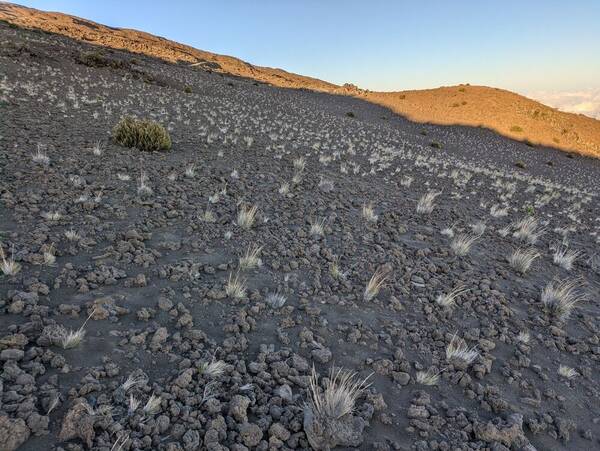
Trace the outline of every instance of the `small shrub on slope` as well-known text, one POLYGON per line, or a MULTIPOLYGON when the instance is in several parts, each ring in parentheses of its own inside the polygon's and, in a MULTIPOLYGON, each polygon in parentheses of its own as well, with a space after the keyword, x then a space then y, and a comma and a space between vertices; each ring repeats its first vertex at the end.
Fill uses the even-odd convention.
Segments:
POLYGON ((169 150, 171 147, 171 139, 166 129, 156 122, 149 120, 140 120, 130 117, 125 117, 113 128, 113 137, 116 143, 122 146, 147 151, 169 150))

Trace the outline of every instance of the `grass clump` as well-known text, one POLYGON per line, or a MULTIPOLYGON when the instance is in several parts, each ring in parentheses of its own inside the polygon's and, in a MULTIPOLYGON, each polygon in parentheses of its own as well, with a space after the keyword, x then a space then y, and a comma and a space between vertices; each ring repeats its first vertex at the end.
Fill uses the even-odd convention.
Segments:
POLYGON ((113 137, 116 143, 122 146, 132 148, 136 148, 143 151, 151 151, 170 150, 172 144, 169 134, 163 126, 154 121, 142 119, 136 119, 127 115, 118 123, 113 130, 113 137))

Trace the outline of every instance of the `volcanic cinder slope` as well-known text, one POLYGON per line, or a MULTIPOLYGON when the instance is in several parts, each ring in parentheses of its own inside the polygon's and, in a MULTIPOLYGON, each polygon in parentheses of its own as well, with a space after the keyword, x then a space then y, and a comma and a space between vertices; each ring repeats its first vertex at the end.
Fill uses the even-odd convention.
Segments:
POLYGON ((113 28, 87 20, 60 13, 46 12, 8 3, 0 3, 0 19, 15 25, 56 33, 102 46, 153 56, 167 61, 191 64, 200 69, 249 78, 280 87, 314 90, 336 94, 354 96, 382 105, 414 121, 447 125, 460 125, 489 128, 505 136, 532 144, 548 146, 596 157, 600 156, 600 121, 587 116, 562 112, 520 95, 504 90, 482 86, 472 86, 464 85, 424 90, 393 92, 375 92, 360 89, 350 84, 340 86, 310 77, 295 74, 279 69, 252 65, 237 58, 211 53, 136 30, 113 28))
MULTIPOLYGON (((600 161, 544 147, 534 148, 482 128, 420 124, 390 113, 389 109, 352 96, 276 87, 143 54, 98 47, 70 37, 0 24, 0 450, 308 450, 312 449, 409 450, 578 450, 599 448, 600 270, 598 184, 600 161), (170 131, 172 150, 149 153, 115 144, 112 128, 127 115, 154 120, 170 131), (351 380, 370 383, 330 409, 317 407, 332 367, 358 373, 351 380), (239 220, 256 206, 253 222, 239 220)), ((332 386, 340 393, 340 376, 332 386)))

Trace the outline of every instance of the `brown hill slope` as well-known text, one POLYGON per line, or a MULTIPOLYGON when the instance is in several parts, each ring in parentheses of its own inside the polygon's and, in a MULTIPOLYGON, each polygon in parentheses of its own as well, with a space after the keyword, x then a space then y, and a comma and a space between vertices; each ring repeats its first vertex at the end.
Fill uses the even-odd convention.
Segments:
POLYGON ((0 19, 21 27, 38 29, 59 34, 98 45, 144 54, 175 63, 180 62, 192 64, 203 69, 249 78, 279 87, 308 89, 358 97, 384 106, 414 121, 450 125, 483 126, 511 138, 594 156, 600 157, 600 121, 585 116, 562 112, 512 92, 488 87, 464 85, 425 90, 397 92, 375 92, 362 90, 351 86, 340 86, 313 78, 290 73, 280 69, 256 66, 236 58, 207 52, 137 30, 113 28, 65 14, 41 11, 8 3, 0 3, 0 19))

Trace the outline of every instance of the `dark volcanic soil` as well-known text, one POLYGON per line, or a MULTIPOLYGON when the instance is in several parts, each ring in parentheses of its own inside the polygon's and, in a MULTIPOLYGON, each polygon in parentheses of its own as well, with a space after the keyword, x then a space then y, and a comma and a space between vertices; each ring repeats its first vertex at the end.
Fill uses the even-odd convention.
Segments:
POLYGON ((312 365, 323 379, 333 364, 371 378, 372 385, 357 399, 354 412, 342 419, 352 426, 346 442, 328 439, 341 449, 457 450, 594 449, 600 446, 599 358, 600 222, 598 203, 599 161, 514 142, 482 129, 416 125, 375 106, 352 98, 276 88, 120 52, 104 51, 99 59, 86 58, 94 48, 59 36, 16 29, 0 23, 0 239, 6 260, 21 266, 16 275, 0 275, 0 450, 81 449, 180 450, 311 449, 307 435, 307 387, 312 365), (174 147, 169 153, 146 153, 113 144, 110 130, 125 114, 154 119, 169 129, 174 147), (540 300, 544 286, 572 280, 578 303, 562 318, 540 300), (517 248, 537 253, 530 269, 521 274, 507 260, 517 248), (367 302, 364 287, 378 267, 389 271, 381 291, 367 302), (81 344, 66 350, 61 344, 67 330, 77 331, 91 314, 81 344), (239 260, 251 246, 261 246, 259 266, 241 271, 239 260), (251 204, 259 209, 253 225, 245 230, 237 224, 238 213, 251 204), (239 299, 226 294, 227 281, 238 273, 248 287, 239 299), (459 340, 474 352, 471 359, 447 355, 449 345, 459 340), (430 192, 438 193, 430 213, 417 212, 418 199, 430 192), (452 247, 461 236, 474 242, 463 256, 452 247), (461 286, 465 290, 446 306, 439 297, 461 286), (323 235, 311 234, 311 225, 323 223, 323 235), (571 269, 560 253, 575 252, 571 269), (273 294, 283 295, 285 304, 273 302, 273 294), (533 229, 518 222, 531 218, 533 229), (148 188, 139 190, 142 175, 148 188))

